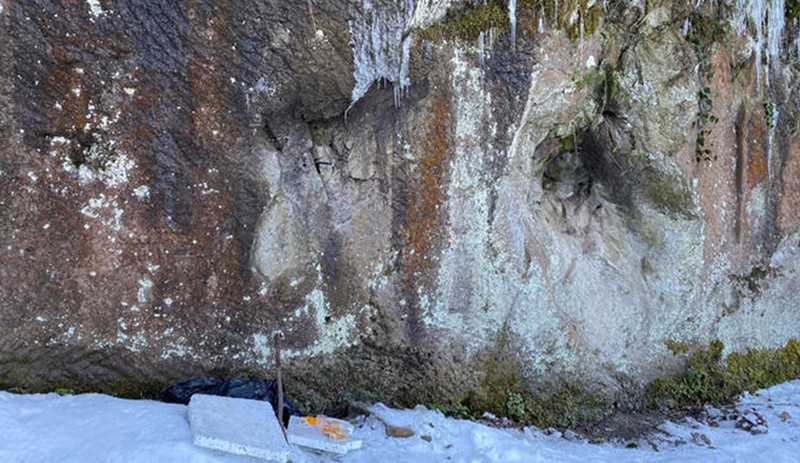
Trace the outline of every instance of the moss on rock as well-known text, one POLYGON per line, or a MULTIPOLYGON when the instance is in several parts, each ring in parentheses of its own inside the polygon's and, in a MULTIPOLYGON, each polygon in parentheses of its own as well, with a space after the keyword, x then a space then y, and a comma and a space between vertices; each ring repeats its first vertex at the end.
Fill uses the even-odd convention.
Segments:
POLYGON ((685 370, 669 378, 656 379, 646 388, 647 401, 650 406, 674 408, 687 407, 699 407, 705 404, 719 405, 732 402, 736 397, 745 391, 753 391, 800 377, 800 342, 792 338, 784 347, 773 350, 763 349, 750 349, 743 353, 732 353, 723 361, 724 344, 718 340, 711 342, 708 348, 697 351, 688 358, 685 370))
MULTIPOLYGON (((532 34, 539 30, 540 21, 544 24, 551 24, 555 28, 562 29, 572 41, 593 34, 600 26, 603 16, 601 3, 588 0, 563 0, 559 2, 552 0, 520 0, 517 4, 517 29, 532 34)), ((469 41, 476 40, 481 33, 493 29, 499 34, 509 29, 509 19, 508 2, 504 0, 490 0, 486 2, 478 2, 475 6, 454 10, 440 23, 416 32, 420 37, 427 40, 436 40, 444 38, 454 38, 469 41)))

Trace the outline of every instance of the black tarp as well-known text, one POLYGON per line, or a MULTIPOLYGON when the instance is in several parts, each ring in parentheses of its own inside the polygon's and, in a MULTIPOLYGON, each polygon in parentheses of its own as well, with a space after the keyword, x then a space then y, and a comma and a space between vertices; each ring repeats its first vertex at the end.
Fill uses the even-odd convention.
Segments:
MULTIPOLYGON (((257 376, 252 376, 248 379, 240 378, 222 379, 211 377, 198 378, 176 384, 162 390, 159 397, 162 402, 188 404, 193 394, 201 394, 266 401, 270 402, 278 417, 278 391, 277 380, 266 380, 257 376)), ((293 405, 284 388, 283 399, 283 413, 281 417, 285 427, 288 427, 289 415, 299 415, 298 411, 293 405)))

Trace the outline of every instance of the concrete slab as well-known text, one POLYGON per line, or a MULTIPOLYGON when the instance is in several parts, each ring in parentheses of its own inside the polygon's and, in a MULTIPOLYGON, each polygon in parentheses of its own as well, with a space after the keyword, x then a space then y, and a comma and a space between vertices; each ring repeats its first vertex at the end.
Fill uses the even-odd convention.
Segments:
POLYGON ((194 444, 203 447, 284 463, 288 462, 290 450, 271 406, 268 402, 244 399, 194 394, 188 406, 188 417, 194 437, 194 444))
POLYGON ((288 439, 291 444, 322 451, 340 454, 344 454, 351 450, 359 449, 362 445, 362 440, 358 439, 354 439, 350 433, 352 433, 352 427, 348 423, 327 417, 331 425, 326 433, 303 417, 291 416, 287 432, 288 439))

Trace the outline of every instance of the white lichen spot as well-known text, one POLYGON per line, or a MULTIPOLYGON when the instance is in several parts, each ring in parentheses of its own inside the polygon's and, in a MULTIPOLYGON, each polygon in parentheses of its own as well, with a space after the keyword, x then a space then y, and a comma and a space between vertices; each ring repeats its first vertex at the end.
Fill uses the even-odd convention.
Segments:
MULTIPOLYGON (((36 319, 36 321, 40 322, 40 323, 48 321, 43 317, 41 316, 37 316, 36 319)), ((0 9, 2 9, 2 7, 0 4, 0 9)))
POLYGON ((89 9, 92 15, 96 18, 100 16, 104 13, 104 11, 101 6, 99 0, 87 0, 87 3, 89 7, 89 9))
POLYGON ((151 274, 156 272, 156 271, 160 269, 160 265, 157 265, 149 263, 147 265, 147 269, 151 274))
POLYGON ((27 174, 28 178, 33 182, 35 182, 38 180, 38 176, 35 175, 34 172, 30 171, 27 174))
POLYGON ((263 334, 256 333, 252 335, 252 341, 256 359, 260 364, 268 364, 272 362, 273 352, 271 347, 272 341, 269 337, 263 334))
POLYGON ((141 185, 133 190, 133 193, 136 198, 140 200, 144 200, 148 199, 150 195, 149 188, 147 185, 141 185))
POLYGON ((166 297, 168 298, 163 299, 164 304, 167 306, 171 306, 173 303, 174 302, 172 298, 166 297))
POLYGON ((99 177, 107 186, 112 188, 128 183, 128 172, 135 167, 135 163, 123 153, 119 153, 119 155, 113 159, 113 161, 107 164, 105 168, 100 173, 99 177))
POLYGON ((123 90, 128 96, 132 96, 135 94, 136 90, 135 88, 127 87, 126 86, 123 90))
POLYGON ((137 292, 137 300, 140 304, 144 305, 147 301, 147 294, 149 290, 153 287, 153 282, 148 279, 140 279, 138 283, 139 283, 139 288, 137 292))
MULTIPOLYGON (((82 214, 98 221, 103 225, 115 231, 120 231, 122 227, 121 220, 124 211, 120 208, 116 199, 108 199, 102 192, 99 197, 90 199, 87 205, 80 210, 82 214)), ((83 228, 88 229, 90 224, 85 224, 83 228)))
POLYGON ((76 97, 80 97, 81 93, 81 88, 77 87, 75 89, 74 87, 71 91, 76 97))
POLYGON ((189 354, 190 350, 185 345, 186 339, 183 337, 179 337, 176 341, 168 343, 164 350, 162 354, 162 359, 167 359, 173 357, 183 357, 189 354))

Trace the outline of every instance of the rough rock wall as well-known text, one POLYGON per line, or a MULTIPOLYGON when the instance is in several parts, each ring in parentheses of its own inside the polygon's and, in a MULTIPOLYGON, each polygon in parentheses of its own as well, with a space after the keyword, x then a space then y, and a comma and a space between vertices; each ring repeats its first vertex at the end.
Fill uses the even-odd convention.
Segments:
POLYGON ((679 367, 680 359, 666 349, 668 339, 699 345, 720 337, 730 349, 779 345, 798 335, 800 146, 793 136, 797 126, 796 31, 791 19, 779 33, 780 51, 772 52, 776 22, 741 13, 750 5, 685 2, 565 2, 536 11, 519 1, 514 47, 508 31, 486 32, 495 43, 458 40, 452 35, 424 41, 418 31, 470 8, 451 1, 161 2, 0 0, 0 161, 0 383, 6 386, 133 387, 135 391, 204 373, 272 369, 272 336, 282 331, 289 386, 308 408, 327 407, 353 397, 410 402, 445 400, 479 387, 491 360, 502 354, 505 368, 533 392, 575 383, 611 395, 679 367), (732 25, 701 45, 693 37, 712 34, 705 21, 732 25), (367 88, 364 75, 382 79, 367 88))

